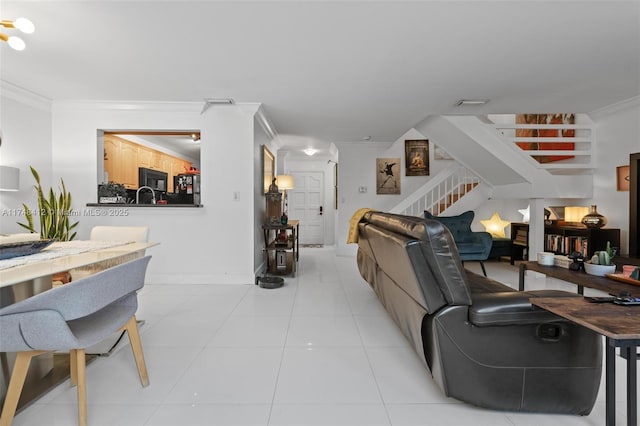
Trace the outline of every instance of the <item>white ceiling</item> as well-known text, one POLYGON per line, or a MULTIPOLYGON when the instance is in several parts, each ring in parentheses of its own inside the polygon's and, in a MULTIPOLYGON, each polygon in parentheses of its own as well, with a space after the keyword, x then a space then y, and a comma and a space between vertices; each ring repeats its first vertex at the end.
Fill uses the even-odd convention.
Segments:
POLYGON ((640 1, 397 1, 105 1, 2 1, 1 19, 30 18, 36 25, 36 33, 23 36, 28 48, 22 52, 12 51, 4 42, 0 47, 1 79, 55 100, 201 101, 206 98, 232 98, 237 102, 261 102, 270 121, 288 145, 326 147, 334 141, 358 141, 369 135, 372 141, 393 141, 428 115, 533 112, 588 112, 640 95, 640 1), (460 98, 491 99, 483 107, 454 107, 460 98))

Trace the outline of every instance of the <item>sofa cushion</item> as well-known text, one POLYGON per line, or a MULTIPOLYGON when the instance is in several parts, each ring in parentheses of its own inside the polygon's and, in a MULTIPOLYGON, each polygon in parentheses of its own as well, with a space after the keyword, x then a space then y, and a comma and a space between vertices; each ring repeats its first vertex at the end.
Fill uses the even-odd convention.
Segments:
POLYGON ((455 242, 450 232, 441 222, 434 220, 424 220, 425 226, 425 234, 422 239, 421 244, 421 248, 435 280, 447 301, 450 305, 467 305, 471 304, 470 290, 467 284, 465 271, 462 264, 455 242))
POLYGON ((486 249, 485 244, 476 243, 472 243, 462 242, 460 243, 456 243, 460 254, 476 254, 485 253, 486 249))
POLYGON ((448 228, 452 235, 456 244, 460 245, 460 243, 468 243, 472 241, 471 238, 472 233, 471 226, 475 215, 473 211, 468 211, 456 216, 446 216, 441 217, 432 215, 429 211, 424 211, 424 215, 426 219, 433 219, 438 221, 445 225, 448 228))

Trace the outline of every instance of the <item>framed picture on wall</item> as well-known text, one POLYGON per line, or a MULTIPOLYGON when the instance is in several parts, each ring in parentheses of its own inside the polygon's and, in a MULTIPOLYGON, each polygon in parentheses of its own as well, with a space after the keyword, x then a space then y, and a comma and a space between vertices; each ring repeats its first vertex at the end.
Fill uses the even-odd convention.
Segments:
POLYGON ((401 192, 400 167, 401 165, 400 158, 376 158, 376 194, 400 194, 401 192))
POLYGON ((405 140, 405 176, 429 176, 429 149, 428 140, 405 140))
POLYGON ((275 176, 275 157, 264 144, 263 147, 263 185, 265 194, 269 192, 269 188, 275 176))
POLYGON ((617 176, 617 191, 630 191, 630 166, 619 166, 616 168, 617 176))

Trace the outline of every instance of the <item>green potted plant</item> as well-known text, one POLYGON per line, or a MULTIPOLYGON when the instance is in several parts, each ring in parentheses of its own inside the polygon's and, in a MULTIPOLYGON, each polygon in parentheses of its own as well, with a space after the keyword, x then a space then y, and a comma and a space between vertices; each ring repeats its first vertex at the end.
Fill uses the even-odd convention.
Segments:
POLYGON ((616 254, 616 249, 612 248, 608 240, 605 251, 596 251, 589 261, 584 263, 586 273, 593 275, 602 276, 614 273, 616 269, 616 265, 612 261, 612 260, 616 254))
MULTIPOLYGON (((42 239, 55 239, 59 241, 69 241, 75 238, 77 232, 72 232, 78 224, 78 221, 71 223, 69 218, 72 214, 71 204, 72 200, 72 196, 66 189, 63 179, 61 179, 61 183, 60 194, 56 194, 52 188, 49 188, 46 196, 40 181, 39 173, 30 165, 31 172, 36 182, 35 188, 37 195, 37 211, 35 211, 40 223, 40 227, 39 232, 42 239)), ((33 233, 38 233, 35 227, 34 220, 34 210, 30 209, 26 204, 23 204, 27 224, 18 222, 19 225, 33 233)))
POLYGON ((98 185, 98 199, 99 203, 122 203, 126 202, 126 198, 127 192, 125 186, 122 184, 111 181, 110 182, 103 184, 98 185))

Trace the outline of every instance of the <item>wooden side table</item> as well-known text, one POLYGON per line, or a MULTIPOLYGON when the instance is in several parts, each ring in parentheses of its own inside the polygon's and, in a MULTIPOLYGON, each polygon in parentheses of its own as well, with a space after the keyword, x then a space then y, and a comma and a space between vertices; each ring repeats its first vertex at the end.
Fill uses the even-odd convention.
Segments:
POLYGON ((268 223, 262 225, 264 240, 264 248, 267 257, 266 262, 266 272, 275 275, 288 275, 295 276, 299 259, 299 220, 288 220, 287 224, 275 223, 268 223), (284 256, 284 259, 279 259, 279 256, 284 256))
POLYGON ((606 426, 615 426, 615 348, 620 347, 621 356, 627 360, 627 426, 637 426, 637 358, 637 348, 640 344, 640 306, 623 306, 610 303, 591 303, 582 298, 577 297, 573 298, 530 298, 532 304, 594 331, 606 337, 605 353, 606 417, 606 426))
POLYGON ((640 297, 640 286, 628 284, 610 279, 611 278, 590 275, 583 271, 573 271, 566 268, 555 266, 544 266, 535 261, 524 261, 519 263, 519 290, 524 291, 526 270, 530 270, 577 285, 578 294, 584 294, 584 287, 595 289, 617 296, 623 291, 627 292, 634 297, 640 297))

